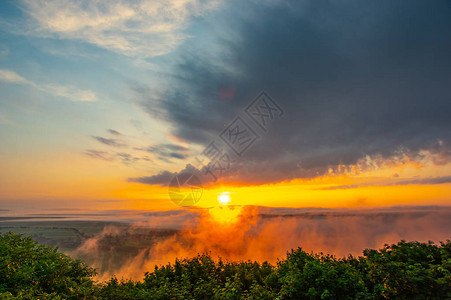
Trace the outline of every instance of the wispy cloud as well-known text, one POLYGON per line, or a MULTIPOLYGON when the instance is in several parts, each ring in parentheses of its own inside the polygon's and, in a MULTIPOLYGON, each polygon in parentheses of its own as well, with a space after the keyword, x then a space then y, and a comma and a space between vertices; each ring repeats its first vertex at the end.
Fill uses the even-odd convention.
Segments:
POLYGON ((67 98, 73 101, 89 102, 93 102, 98 100, 96 95, 93 91, 89 90, 83 90, 71 85, 61 85, 52 83, 48 84, 40 84, 30 80, 20 75, 13 71, 4 69, 0 69, 0 82, 4 82, 18 84, 26 84, 46 93, 55 96, 67 98))
POLYGON ((53 84, 49 84, 42 87, 41 89, 56 96, 59 96, 71 99, 76 101, 91 102, 97 101, 97 98, 94 92, 90 90, 81 90, 73 86, 65 86, 53 84))
POLYGON ((129 166, 140 161, 143 162, 149 162, 152 160, 147 156, 138 156, 128 153, 123 152, 119 152, 115 153, 115 152, 110 153, 110 152, 91 149, 87 149, 83 154, 91 158, 106 161, 119 161, 123 164, 129 166))
POLYGON ((136 1, 127 1, 123 0, 113 1, 104 0, 96 1, 54 0, 23 0, 23 10, 31 17, 30 30, 31 34, 68 39, 80 40, 108 50, 130 56, 151 57, 168 53, 190 36, 182 32, 188 25, 191 18, 201 15, 218 6, 219 1, 181 0, 155 1, 146 0, 136 1))
POLYGON ((113 129, 107 129, 108 132, 113 135, 118 136, 122 135, 121 133, 113 129))
POLYGON ((143 161, 148 162, 152 160, 148 157, 146 156, 140 157, 142 156, 135 156, 128 153, 120 152, 122 153, 117 153, 117 157, 120 159, 123 164, 128 165, 132 164, 135 162, 139 161, 143 161))
POLYGON ((351 189, 363 187, 369 187, 390 186, 413 185, 427 185, 444 184, 451 183, 451 176, 445 176, 443 177, 416 178, 402 180, 386 183, 365 183, 345 185, 341 185, 329 187, 321 188, 321 190, 326 190, 347 189, 351 189))
POLYGON ((85 155, 90 157, 92 158, 104 160, 108 161, 112 161, 113 160, 113 156, 107 152, 105 151, 101 151, 89 149, 84 152, 85 155))
POLYGON ((115 139, 106 138, 98 136, 92 136, 92 138, 103 144, 114 147, 121 147, 125 146, 124 143, 121 142, 115 139))
POLYGON ((189 149, 186 147, 174 144, 157 144, 159 145, 152 146, 145 149, 144 150, 150 153, 156 154, 159 155, 159 159, 163 161, 167 161, 167 158, 184 159, 187 157, 188 151, 189 149))
POLYGON ((31 82, 19 75, 13 71, 8 70, 4 69, 0 69, 0 81, 14 83, 26 83, 31 84, 31 82))

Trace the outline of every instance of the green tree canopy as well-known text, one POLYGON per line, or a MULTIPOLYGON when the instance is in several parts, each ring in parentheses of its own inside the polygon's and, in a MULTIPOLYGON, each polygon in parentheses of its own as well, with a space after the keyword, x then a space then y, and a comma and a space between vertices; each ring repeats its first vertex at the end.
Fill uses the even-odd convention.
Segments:
POLYGON ((438 244, 401 241, 378 250, 368 249, 363 252, 363 256, 338 259, 330 255, 308 253, 299 248, 288 253, 286 258, 281 260, 274 266, 268 263, 225 261, 219 258, 214 260, 209 254, 201 254, 191 258, 177 259, 174 263, 156 267, 151 272, 147 272, 142 281, 122 280, 113 277, 107 282, 99 283, 94 280, 95 270, 81 262, 61 253, 54 247, 39 245, 31 238, 11 233, 0 235, 0 299, 256 299, 451 299, 451 241, 438 244))

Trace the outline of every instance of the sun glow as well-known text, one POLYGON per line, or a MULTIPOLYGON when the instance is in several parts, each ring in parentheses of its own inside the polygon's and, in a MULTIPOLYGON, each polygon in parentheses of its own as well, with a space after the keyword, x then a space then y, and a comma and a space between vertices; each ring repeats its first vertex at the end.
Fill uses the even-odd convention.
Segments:
POLYGON ((230 201, 231 203, 231 197, 229 192, 223 192, 219 194, 217 198, 219 203, 222 205, 227 205, 230 201))
POLYGON ((223 205, 215 207, 209 209, 208 211, 210 216, 213 221, 217 223, 221 223, 222 225, 229 224, 229 225, 234 224, 238 221, 238 218, 241 213, 242 208, 237 206, 232 206, 223 205))

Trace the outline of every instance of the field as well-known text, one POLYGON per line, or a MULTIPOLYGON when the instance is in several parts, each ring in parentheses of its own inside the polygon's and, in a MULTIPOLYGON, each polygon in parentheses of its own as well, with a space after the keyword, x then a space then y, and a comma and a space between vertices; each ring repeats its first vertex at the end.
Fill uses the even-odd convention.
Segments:
POLYGON ((18 221, 0 222, 0 233, 5 233, 11 231, 15 233, 22 234, 33 237, 37 241, 42 244, 56 246, 63 251, 70 251, 74 250, 81 245, 83 241, 89 238, 101 233, 106 226, 113 225, 119 227, 123 227, 128 225, 111 222, 87 221, 66 221, 62 220, 42 221, 29 221, 18 221))
POLYGON ((99 273, 110 273, 119 268, 130 258, 138 254, 141 250, 150 248, 154 243, 177 233, 179 230, 171 229, 156 229, 133 227, 126 223, 106 221, 72 221, 61 219, 57 219, 38 221, 32 218, 28 218, 25 222, 22 217, 20 221, 11 220, 0 222, 0 234, 12 232, 26 236, 30 236, 39 243, 45 245, 57 246, 59 250, 76 258, 82 259, 90 265, 94 266, 98 269, 99 273), (84 251, 78 248, 88 241, 91 248, 84 251))

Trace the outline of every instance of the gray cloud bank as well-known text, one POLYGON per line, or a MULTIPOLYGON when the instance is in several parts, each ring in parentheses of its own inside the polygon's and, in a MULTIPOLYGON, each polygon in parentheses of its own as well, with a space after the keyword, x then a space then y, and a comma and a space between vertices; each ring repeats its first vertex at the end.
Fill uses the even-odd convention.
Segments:
MULTIPOLYGON (((195 39, 184 43, 179 49, 179 58, 172 62, 171 75, 167 75, 169 89, 159 97, 144 86, 135 86, 134 90, 141 105, 149 114, 169 120, 174 127, 173 134, 189 142, 206 145, 263 89, 271 93, 286 112, 285 116, 273 124, 269 133, 261 138, 232 169, 229 179, 260 183, 319 176, 340 165, 351 166, 368 155, 390 159, 405 155, 415 159, 421 158, 421 150, 429 150, 436 164, 447 164, 451 157, 451 117, 451 95, 449 86, 451 82, 451 3, 447 1, 365 1, 289 1, 257 3, 233 1, 222 11, 200 20, 196 35, 206 38, 200 42, 195 39), (231 91, 224 100, 223 89, 231 91)), ((155 184, 168 175, 164 172, 154 177, 129 180, 155 184)))

